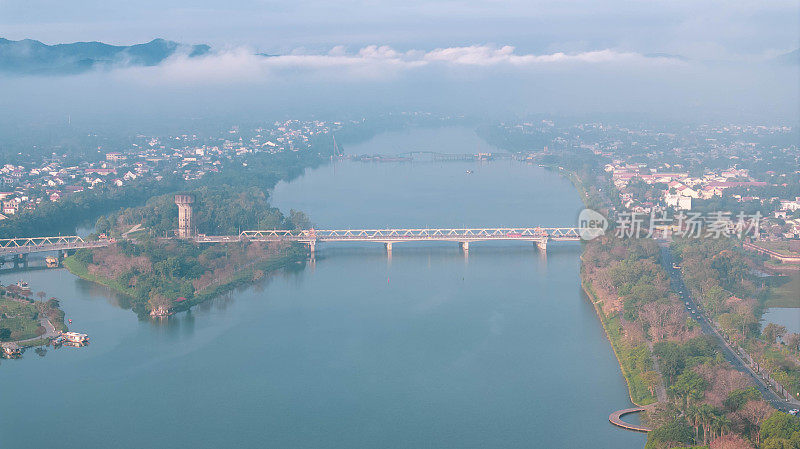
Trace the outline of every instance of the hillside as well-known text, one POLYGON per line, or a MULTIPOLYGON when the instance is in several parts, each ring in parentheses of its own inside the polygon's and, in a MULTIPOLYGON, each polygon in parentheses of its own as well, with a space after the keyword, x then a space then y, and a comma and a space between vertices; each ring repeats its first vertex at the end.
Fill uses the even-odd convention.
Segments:
POLYGON ((36 40, 27 39, 16 41, 0 38, 0 72, 20 74, 53 75, 79 73, 95 68, 118 66, 150 66, 158 64, 176 53, 183 53, 190 57, 205 55, 210 51, 209 45, 187 45, 161 39, 155 39, 147 43, 124 46, 112 45, 100 42, 79 42, 64 44, 48 45, 36 40))

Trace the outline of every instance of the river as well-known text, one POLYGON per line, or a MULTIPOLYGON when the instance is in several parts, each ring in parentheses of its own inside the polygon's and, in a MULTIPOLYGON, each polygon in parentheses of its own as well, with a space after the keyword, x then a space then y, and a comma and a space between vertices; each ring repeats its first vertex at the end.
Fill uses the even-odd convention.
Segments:
MULTIPOLYGON (((550 244, 545 257, 531 244, 473 244, 466 258, 455 244, 396 244, 390 259, 379 244, 321 244, 316 261, 268 276, 259 283, 208 302, 161 323, 139 320, 105 289, 77 279, 64 270, 41 270, 0 274, 3 285, 24 278, 34 289, 60 298, 73 329, 91 334, 89 347, 52 349, 42 358, 29 349, 21 360, 3 360, 0 366, 0 445, 4 448, 76 447, 87 448, 201 448, 442 447, 642 448, 645 436, 612 427, 607 414, 630 405, 624 380, 592 306, 582 295, 579 282, 579 243, 550 244)), ((507 160, 489 162, 365 163, 345 160, 311 170, 297 180, 276 186, 272 201, 284 210, 295 208, 307 212, 318 227, 487 226, 573 225, 582 204, 568 180, 538 167, 507 160)), ((441 128, 387 133, 345 150, 349 153, 391 153, 424 149, 455 153, 488 148, 469 128, 441 128)))

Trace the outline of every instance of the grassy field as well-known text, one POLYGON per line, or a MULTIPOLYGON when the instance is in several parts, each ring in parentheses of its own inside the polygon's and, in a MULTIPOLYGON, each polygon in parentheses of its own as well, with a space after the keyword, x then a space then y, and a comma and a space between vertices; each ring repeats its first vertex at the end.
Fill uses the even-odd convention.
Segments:
POLYGON ((800 308, 800 273, 796 272, 787 275, 790 277, 790 281, 780 286, 774 287, 770 290, 770 296, 765 304, 767 308, 772 307, 800 308))
POLYGON ((33 338, 39 335, 38 330, 40 326, 37 310, 33 304, 25 303, 10 299, 0 298, 0 329, 6 328, 11 331, 11 337, 5 340, 12 341, 33 338))

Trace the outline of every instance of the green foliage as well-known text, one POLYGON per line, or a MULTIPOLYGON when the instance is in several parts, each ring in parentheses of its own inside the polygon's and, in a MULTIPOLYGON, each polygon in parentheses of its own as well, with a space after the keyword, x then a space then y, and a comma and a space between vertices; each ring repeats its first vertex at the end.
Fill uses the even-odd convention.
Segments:
MULTIPOLYGON (((651 390, 652 358, 649 350, 646 345, 631 346, 624 341, 618 315, 610 318, 605 316, 602 310, 597 306, 597 302, 593 300, 596 310, 619 362, 623 375, 627 381, 631 401, 639 405, 645 405, 657 401, 651 390)), ((591 297, 595 295, 590 285, 586 285, 586 291, 591 297)))
POLYGON ((674 447, 679 444, 693 444, 693 439, 692 432, 684 420, 677 420, 670 423, 659 427, 648 433, 645 449, 658 449, 674 447))
POLYGON ((780 411, 775 411, 772 415, 763 422, 761 426, 761 434, 762 440, 775 439, 790 439, 796 433, 800 432, 800 417, 790 415, 780 411))
POLYGON ((713 361, 716 354, 716 346, 711 336, 701 336, 692 339, 683 344, 666 341, 659 342, 654 345, 654 352, 659 358, 661 369, 668 383, 673 383, 684 370, 698 365, 699 364, 713 361))
POLYGON ((73 256, 76 260, 85 265, 87 265, 93 262, 93 255, 91 250, 87 249, 78 249, 73 256))
POLYGON ((755 387, 751 387, 744 389, 738 389, 730 392, 723 404, 729 411, 735 411, 749 401, 761 399, 761 395, 755 387))
POLYGON ((46 235, 53 235, 59 233, 72 233, 77 225, 100 214, 104 214, 123 206, 141 203, 152 196, 176 190, 184 182, 179 176, 165 178, 160 181, 148 180, 135 181, 123 187, 109 186, 97 186, 92 189, 88 189, 55 202, 43 201, 34 211, 24 211, 9 219, 0 221, 0 237, 5 238, 46 235))
POLYGON ((698 400, 702 398, 708 386, 708 382, 700 375, 694 371, 686 370, 677 377, 674 383, 670 388, 670 392, 683 399, 687 402, 691 400, 698 400))

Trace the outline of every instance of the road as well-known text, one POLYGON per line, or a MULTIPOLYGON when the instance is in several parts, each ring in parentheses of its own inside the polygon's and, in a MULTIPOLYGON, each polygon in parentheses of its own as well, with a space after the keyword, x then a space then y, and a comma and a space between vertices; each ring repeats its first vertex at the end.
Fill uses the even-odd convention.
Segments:
POLYGON ((52 339, 57 337, 60 333, 54 327, 48 318, 40 318, 40 324, 45 328, 46 332, 39 336, 33 338, 22 340, 17 341, 13 343, 22 344, 41 339, 52 339))
POLYGON ((670 282, 672 290, 677 293, 684 303, 689 303, 689 307, 697 313, 691 315, 699 323, 704 334, 710 335, 716 338, 726 360, 738 371, 748 374, 766 401, 778 410, 787 411, 800 406, 800 402, 794 400, 788 402, 771 389, 760 376, 752 370, 749 366, 711 325, 709 319, 691 295, 685 284, 680 269, 673 268, 672 256, 667 245, 660 242, 662 264, 670 276, 670 282))

